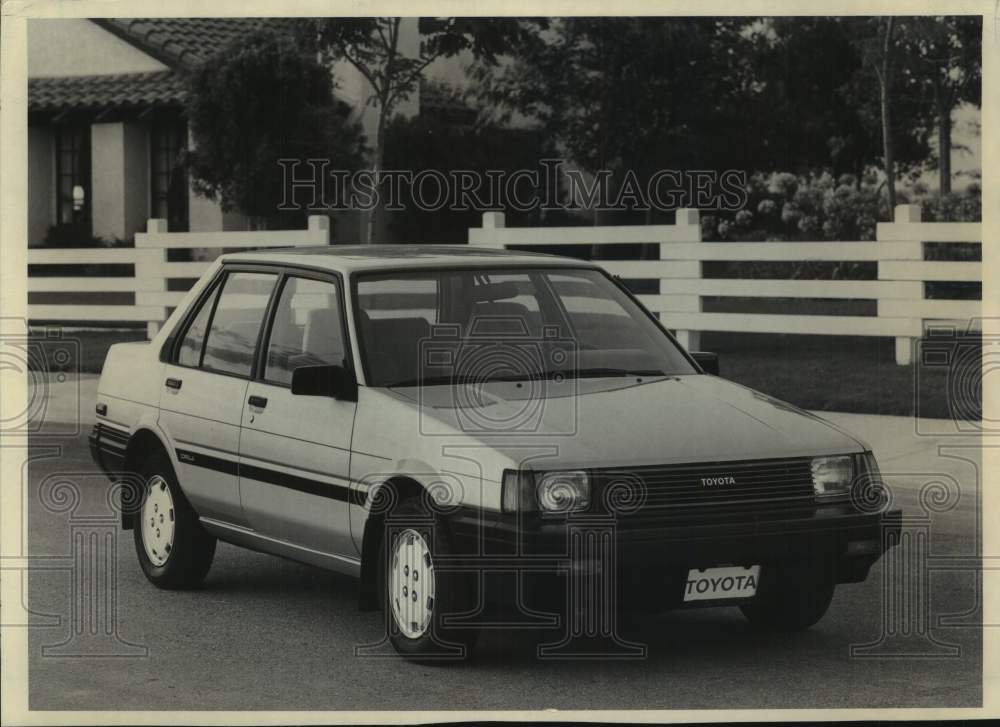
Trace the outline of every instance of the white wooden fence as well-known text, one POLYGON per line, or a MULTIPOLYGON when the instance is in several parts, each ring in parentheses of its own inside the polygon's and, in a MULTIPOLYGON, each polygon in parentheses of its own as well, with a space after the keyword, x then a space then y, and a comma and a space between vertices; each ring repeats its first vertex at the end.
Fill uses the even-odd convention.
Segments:
POLYGON ((926 299, 924 281, 981 282, 982 263, 925 260, 924 243, 981 243, 981 223, 921 223, 919 206, 899 205, 892 223, 878 223, 876 241, 824 242, 702 242, 698 211, 679 209, 675 225, 520 228, 504 228, 504 213, 484 213, 482 228, 469 229, 469 244, 493 247, 531 246, 659 244, 659 260, 599 261, 609 272, 630 280, 659 280, 659 294, 637 295, 690 351, 699 348, 701 331, 882 336, 895 338, 896 363, 910 364, 915 340, 923 336, 926 325, 940 321, 966 328, 979 325, 982 301, 926 299), (703 261, 865 261, 878 263, 877 280, 720 279, 702 277, 703 261), (782 314, 752 314, 703 311, 702 297, 723 297, 876 299, 877 316, 796 314, 793 308, 782 314))
POLYGON ((146 323, 150 337, 183 297, 188 287, 185 282, 203 275, 213 258, 224 250, 239 250, 269 247, 328 245, 330 241, 328 217, 310 215, 307 230, 168 233, 166 220, 152 219, 147 222, 147 232, 135 234, 135 248, 75 248, 55 249, 33 248, 28 251, 29 274, 28 279, 29 304, 28 313, 30 322, 57 322, 70 325, 146 323), (172 249, 207 249, 217 251, 201 261, 170 261, 168 251, 172 249), (82 304, 70 301, 101 293, 124 293, 119 303, 82 304), (95 266, 127 266, 109 272, 125 274, 92 274, 95 266), (31 299, 54 293, 60 302, 33 303, 31 299), (183 281, 171 290, 170 280, 183 281), (52 268, 66 272, 51 276, 52 268))
MULTIPOLYGON (((982 263, 925 260, 924 243, 981 243, 980 223, 922 223, 918 206, 902 205, 896 208, 894 222, 878 224, 876 242, 702 242, 698 211, 679 210, 675 225, 520 228, 505 228, 503 213, 485 213, 482 227, 469 230, 469 243, 493 247, 658 244, 659 260, 601 261, 610 272, 629 280, 657 280, 660 293, 638 296, 689 349, 698 349, 701 331, 883 336, 895 338, 897 363, 910 364, 914 343, 931 323, 944 322, 964 328, 977 325, 981 315, 981 301, 926 299, 924 281, 981 282, 982 263), (725 279, 702 277, 703 261, 866 261, 878 264, 877 280, 725 279), (876 316, 737 313, 703 311, 703 297, 718 297, 876 299, 876 316)), ((307 230, 283 231, 169 233, 163 220, 149 220, 146 233, 137 234, 134 248, 29 249, 29 318, 32 323, 55 322, 71 325, 145 323, 151 336, 185 294, 187 280, 201 276, 210 261, 171 261, 169 249, 221 250, 330 244, 329 219, 312 215, 307 230), (117 303, 80 304, 80 296, 121 293, 117 303), (89 266, 126 265, 106 275, 89 266)))

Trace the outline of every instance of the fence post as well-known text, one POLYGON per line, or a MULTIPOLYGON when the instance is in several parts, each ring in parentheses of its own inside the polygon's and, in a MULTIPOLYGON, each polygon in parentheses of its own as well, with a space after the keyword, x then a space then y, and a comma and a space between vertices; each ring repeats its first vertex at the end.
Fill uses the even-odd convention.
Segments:
POLYGON ((500 229, 505 228, 505 213, 501 211, 483 212, 483 222, 482 227, 485 229, 500 229))
POLYGON ((494 234, 494 231, 505 228, 505 213, 501 211, 494 211, 490 212, 484 212, 482 216, 482 226, 478 228, 469 227, 468 243, 471 245, 501 249, 505 248, 503 244, 494 234))
MULTIPOLYGON (((168 224, 166 219, 148 219, 146 233, 137 233, 135 237, 135 285, 136 305, 147 305, 145 293, 162 294, 167 291, 167 278, 162 272, 167 261, 167 248, 160 245, 156 239, 148 236, 168 233, 168 224)), ((157 320, 147 320, 147 336, 150 340, 157 334, 166 317, 166 306, 161 307, 157 320)))
MULTIPOLYGON (((675 224, 680 232, 680 239, 686 242, 701 242, 700 212, 696 209, 682 208, 676 210, 675 224)), ((696 351, 700 349, 701 343, 700 331, 692 330, 675 330, 675 336, 680 344, 688 351, 696 351)), ((684 313, 699 313, 702 309, 701 297, 697 295, 692 304, 685 306, 684 313)), ((660 243, 660 260, 667 260, 671 258, 668 245, 673 243, 660 243)), ((661 296, 669 291, 671 279, 660 279, 661 296)), ((696 278, 701 279, 701 261, 694 261, 694 266, 697 271, 696 278)))
POLYGON ((316 244, 323 245, 330 245, 330 219, 325 215, 308 215, 308 231, 315 233, 320 241, 316 244))
MULTIPOLYGON (((897 365, 911 365, 913 358, 913 351, 917 339, 909 336, 896 336, 895 341, 895 358, 897 365)), ((921 222, 921 209, 919 205, 903 204, 895 206, 893 224, 912 224, 921 222)), ((923 260, 922 241, 916 240, 906 254, 909 259, 923 260)), ((879 280, 888 279, 883 276, 883 267, 881 263, 883 259, 880 255, 879 280)), ((918 299, 923 299, 923 285, 919 284, 920 291, 918 299)), ((881 310, 877 311, 879 316, 883 315, 881 310)), ((881 239, 881 236, 877 234, 877 239, 881 239)), ((877 231, 882 227, 878 224, 877 231)), ((881 308, 881 299, 878 304, 881 308)))

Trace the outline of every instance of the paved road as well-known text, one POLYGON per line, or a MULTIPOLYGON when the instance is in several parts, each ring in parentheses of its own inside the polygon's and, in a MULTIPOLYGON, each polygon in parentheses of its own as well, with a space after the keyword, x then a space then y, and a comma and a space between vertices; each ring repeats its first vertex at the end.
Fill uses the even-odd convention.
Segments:
MULTIPOLYGON (((62 624, 35 628, 31 634, 30 701, 32 709, 562 709, 978 706, 981 701, 981 636, 977 627, 979 592, 973 573, 937 572, 931 581, 930 638, 909 639, 914 658, 852 658, 850 645, 877 642, 882 632, 883 568, 877 565, 867 583, 839 587, 830 614, 813 629, 798 635, 767 635, 750 631, 735 608, 677 612, 644 617, 627 625, 628 636, 648 643, 648 657, 639 661, 538 661, 535 656, 536 636, 486 633, 474 660, 461 666, 419 666, 391 658, 355 657, 354 646, 380 641, 380 616, 356 611, 357 588, 352 580, 276 558, 221 544, 205 587, 198 592, 162 592, 147 583, 138 569, 130 534, 116 541, 118 631, 122 640, 149 649, 145 658, 86 658, 42 655, 43 648, 65 642, 71 633, 72 582, 66 570, 36 571, 30 576, 30 606, 38 614, 62 614, 62 624), (956 626, 934 626, 939 615, 967 613, 956 626), (942 644, 955 645, 957 653, 946 657, 942 644)), ((932 519, 930 547, 934 556, 975 554, 977 524, 975 500, 978 453, 974 449, 939 452, 941 443, 975 441, 915 436, 910 420, 832 415, 870 440, 890 477, 898 503, 910 514, 921 513, 918 492, 925 481, 954 479, 962 489, 957 505, 932 519)), ((32 555, 61 555, 70 551, 70 516, 41 507, 38 490, 52 487, 56 473, 69 472, 86 493, 74 517, 101 512, 104 488, 90 463, 84 435, 35 439, 29 475, 29 545, 32 555), (61 443, 60 452, 47 450, 44 441, 61 443)), ((66 428, 54 425, 47 431, 54 436, 66 428)))

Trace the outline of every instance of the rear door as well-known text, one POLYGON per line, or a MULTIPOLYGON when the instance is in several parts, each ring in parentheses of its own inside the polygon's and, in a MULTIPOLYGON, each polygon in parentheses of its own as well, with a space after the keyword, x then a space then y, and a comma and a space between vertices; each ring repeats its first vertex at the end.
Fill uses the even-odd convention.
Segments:
POLYGON ((343 311, 343 290, 338 276, 295 271, 286 275, 277 295, 260 362, 261 374, 249 385, 243 407, 240 443, 240 487, 243 509, 251 528, 267 536, 325 553, 354 558, 358 555, 350 535, 349 511, 351 490, 349 484, 350 451, 356 403, 322 396, 292 395, 290 387, 293 370, 300 366, 332 364, 352 367, 343 311))
POLYGON ((158 422, 170 441, 179 462, 177 474, 183 490, 201 516, 245 526, 240 498, 237 471, 241 416, 253 367, 256 347, 269 299, 278 279, 277 273, 246 270, 226 270, 197 304, 184 324, 176 346, 166 367, 158 422))

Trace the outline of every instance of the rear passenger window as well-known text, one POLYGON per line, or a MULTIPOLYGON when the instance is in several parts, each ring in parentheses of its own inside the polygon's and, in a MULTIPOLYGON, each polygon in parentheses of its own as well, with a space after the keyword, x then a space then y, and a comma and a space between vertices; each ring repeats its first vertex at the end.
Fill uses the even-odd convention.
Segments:
POLYGON ((204 340, 215 300, 218 296, 219 287, 217 285, 212 292, 204 301, 199 311, 188 328, 178 350, 177 363, 183 366, 198 367, 201 363, 204 340))
POLYGON ((329 365, 346 365, 339 298, 336 283, 299 277, 289 277, 283 287, 274 315, 274 320, 269 338, 264 378, 271 383, 290 385, 293 370, 302 366, 329 365))
POLYGON ((212 318, 205 346, 202 367, 209 370, 244 376, 251 374, 255 348, 267 304, 276 281, 276 274, 236 272, 227 276, 212 318))

